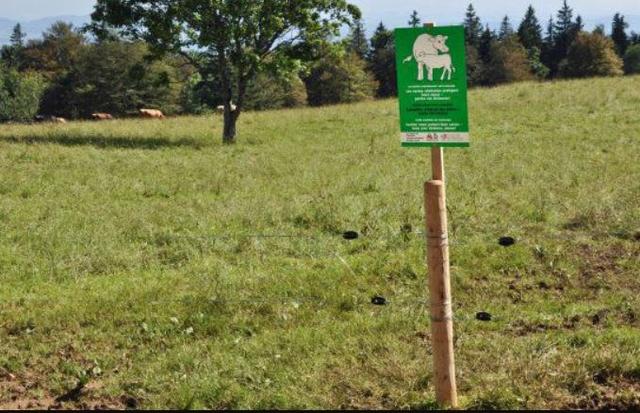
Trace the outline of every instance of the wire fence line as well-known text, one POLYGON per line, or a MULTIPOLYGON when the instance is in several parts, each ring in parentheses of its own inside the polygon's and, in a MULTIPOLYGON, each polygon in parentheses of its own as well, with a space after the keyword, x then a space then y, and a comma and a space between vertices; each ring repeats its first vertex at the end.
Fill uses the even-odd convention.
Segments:
MULTIPOLYGON (((245 305, 249 306, 264 305, 282 305, 297 308, 308 306, 315 308, 342 308, 347 311, 359 308, 377 308, 390 310, 415 311, 427 314, 431 302, 426 298, 406 298, 389 296, 385 297, 377 295, 369 297, 364 293, 360 291, 351 295, 334 297, 330 299, 318 297, 298 298, 294 297, 270 298, 211 298, 210 303, 217 305, 245 305)), ((214 235, 209 236, 171 235, 178 239, 221 240, 254 239, 280 239, 289 240, 293 239, 312 240, 338 239, 342 242, 354 244, 358 241, 390 239, 387 237, 380 237, 378 233, 361 234, 355 231, 346 231, 339 234, 329 234, 318 236, 303 234, 275 234, 253 233, 214 235)), ((475 320, 484 322, 493 321, 509 321, 507 317, 496 316, 483 311, 476 312, 468 310, 455 310, 454 321, 461 321, 475 320)), ((499 248, 509 248, 517 244, 523 244, 529 247, 538 247, 540 242, 532 238, 503 236, 497 237, 492 241, 484 241, 499 248)), ((618 236, 609 233, 585 232, 565 234, 561 236, 552 236, 540 235, 545 240, 551 239, 574 240, 579 236, 618 236)), ((355 277, 358 273, 344 256, 336 250, 332 250, 328 257, 335 258, 355 277)), ((427 234, 423 231, 409 231, 390 234, 393 238, 404 237, 427 240, 427 234)), ((468 242, 450 240, 449 244, 454 246, 477 242, 482 244, 482 240, 475 239, 468 242)), ((310 253, 304 253, 312 259, 325 257, 314 256, 310 253)))
MULTIPOLYGON (((425 231, 416 231, 392 233, 376 233, 372 234, 353 231, 348 231, 338 234, 309 235, 305 234, 281 234, 247 233, 201 235, 179 234, 157 234, 155 238, 164 239, 214 241, 222 241, 254 239, 269 239, 322 241, 331 240, 336 240, 353 242, 360 241, 375 241, 394 240, 399 238, 427 240, 428 236, 425 231)), ((462 240, 450 235, 447 243, 454 246, 482 243, 489 245, 499 245, 505 247, 513 246, 518 243, 529 244, 538 244, 544 241, 552 240, 561 241, 572 241, 581 236, 626 239, 640 241, 640 235, 603 232, 585 232, 581 231, 564 234, 557 233, 553 234, 542 234, 537 238, 522 236, 497 235, 490 240, 477 238, 462 240)))

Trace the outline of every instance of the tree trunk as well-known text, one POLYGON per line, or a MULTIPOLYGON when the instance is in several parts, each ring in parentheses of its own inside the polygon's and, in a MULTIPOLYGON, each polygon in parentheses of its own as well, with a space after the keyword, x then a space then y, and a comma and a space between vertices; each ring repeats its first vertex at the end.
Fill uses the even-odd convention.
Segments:
POLYGON ((221 75, 222 85, 224 92, 224 116, 223 139, 223 144, 234 144, 236 141, 236 129, 237 121, 244 105, 244 100, 246 93, 248 80, 250 77, 250 73, 244 73, 241 67, 237 82, 237 101, 234 109, 233 98, 233 84, 230 67, 228 66, 229 62, 225 58, 223 48, 219 47, 220 63, 222 68, 221 75))
POLYGON ((236 141, 236 128, 237 118, 236 113, 232 112, 230 102, 226 102, 225 105, 224 116, 223 139, 223 144, 234 144, 236 141))
POLYGON ((229 85, 228 92, 225 97, 224 123, 223 140, 223 144, 234 144, 236 141, 236 129, 237 121, 241 113, 244 103, 244 98, 246 93, 247 83, 247 78, 241 76, 238 80, 237 90, 238 100, 233 108, 231 84, 229 80, 229 85))
POLYGON ((220 51, 220 58, 222 87, 224 92, 223 99, 224 97, 224 115, 223 138, 223 144, 234 144, 236 140, 236 130, 237 114, 232 109, 232 101, 233 97, 232 84, 230 69, 222 51, 220 51))

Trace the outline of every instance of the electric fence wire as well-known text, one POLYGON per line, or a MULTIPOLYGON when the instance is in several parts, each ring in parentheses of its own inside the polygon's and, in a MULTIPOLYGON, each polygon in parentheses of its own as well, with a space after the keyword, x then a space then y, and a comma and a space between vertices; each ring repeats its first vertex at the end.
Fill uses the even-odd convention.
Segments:
MULTIPOLYGON (((296 309, 304 307, 320 308, 339 307, 343 305, 354 308, 372 308, 387 309, 391 311, 417 311, 426 315, 431 302, 422 298, 393 297, 391 299, 379 296, 365 299, 362 293, 349 296, 336 297, 331 300, 319 298, 296 298, 292 297, 274 298, 213 298, 209 301, 215 305, 282 305, 291 306, 296 309)), ((354 243, 358 241, 381 241, 402 238, 407 241, 413 238, 426 238, 426 233, 422 231, 402 231, 398 233, 386 234, 364 234, 353 231, 347 231, 337 234, 316 236, 303 234, 265 234, 261 233, 227 234, 197 236, 172 234, 163 236, 170 239, 214 240, 269 239, 297 239, 311 241, 333 240, 340 238, 348 243, 354 243)), ((520 237, 516 238, 508 237, 496 237, 494 241, 475 240, 464 242, 450 239, 448 244, 454 247, 479 242, 508 248, 516 244, 539 247, 540 242, 532 238, 520 237)), ((459 308, 454 310, 454 321, 461 322, 467 322, 473 320, 484 322, 490 321, 499 322, 513 321, 506 317, 493 315, 483 311, 459 308)), ((570 241, 576 240, 577 236, 604 237, 614 237, 621 238, 620 234, 588 232, 566 234, 540 235, 544 240, 553 239, 560 239, 570 241)), ((330 257, 338 260, 353 276, 357 276, 357 272, 344 256, 334 249, 328 256, 306 253, 311 259, 318 259, 330 257)), ((637 236, 631 239, 640 240, 637 236)))

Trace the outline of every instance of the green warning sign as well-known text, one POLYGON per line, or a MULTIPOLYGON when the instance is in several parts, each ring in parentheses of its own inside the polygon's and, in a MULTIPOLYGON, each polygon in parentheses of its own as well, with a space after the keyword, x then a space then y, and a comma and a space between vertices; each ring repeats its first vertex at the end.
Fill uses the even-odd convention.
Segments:
POLYGON ((408 147, 466 147, 470 145, 467 91, 467 80, 464 29, 461 25, 446 27, 412 28, 395 29, 395 36, 402 145, 408 147))

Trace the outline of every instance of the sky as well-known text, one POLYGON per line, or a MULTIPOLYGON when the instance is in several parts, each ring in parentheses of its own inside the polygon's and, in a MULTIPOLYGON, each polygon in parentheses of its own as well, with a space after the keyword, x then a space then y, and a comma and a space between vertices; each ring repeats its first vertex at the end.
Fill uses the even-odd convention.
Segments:
MULTIPOLYGON (((359 6, 363 12, 366 24, 371 28, 382 19, 389 28, 406 25, 409 13, 416 9, 424 20, 432 20, 441 25, 459 23, 462 19, 469 0, 351 0, 351 2, 359 6)), ((0 17, 23 21, 63 15, 86 15, 92 12, 94 0, 0 0, 0 17)), ((498 22, 506 13, 515 21, 519 21, 530 3, 536 8, 539 18, 544 21, 560 7, 562 0, 475 0, 473 3, 480 17, 487 22, 498 22)), ((617 11, 629 16, 640 16, 640 0, 569 0, 570 5, 587 20, 611 16, 617 11)))

